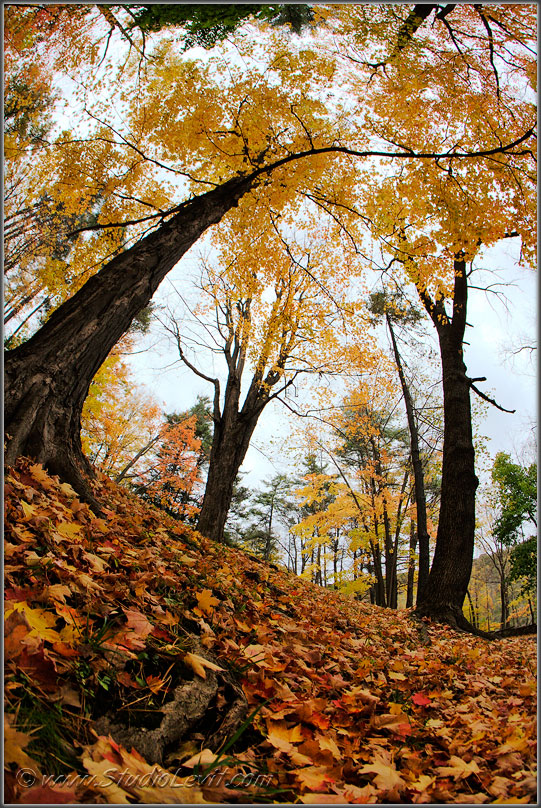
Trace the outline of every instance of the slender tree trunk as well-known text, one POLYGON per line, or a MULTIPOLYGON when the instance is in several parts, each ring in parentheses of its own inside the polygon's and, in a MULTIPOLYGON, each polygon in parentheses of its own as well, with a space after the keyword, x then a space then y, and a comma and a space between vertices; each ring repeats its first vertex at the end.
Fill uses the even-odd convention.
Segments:
POLYGON ((385 578, 386 600, 387 606, 391 608, 396 608, 397 596, 397 590, 396 569, 397 557, 394 550, 389 518, 386 503, 384 498, 383 505, 383 519, 385 542, 385 578))
POLYGON ((478 483, 475 471, 475 454, 473 442, 470 403, 470 384, 463 359, 463 340, 466 322, 467 294, 466 267, 464 257, 459 253, 454 262, 455 276, 452 319, 446 313, 442 297, 438 297, 434 303, 423 288, 419 290, 421 298, 437 329, 441 354, 444 404, 444 431, 441 499, 438 528, 434 558, 427 583, 417 602, 417 608, 420 613, 461 628, 472 629, 461 611, 471 575, 474 547, 475 517, 475 495, 478 483))
POLYGON ((469 589, 468 587, 467 594, 470 608, 471 622, 474 627, 477 627, 477 617, 474 606, 469 589))
POLYGON ((66 480, 86 499, 97 507, 86 477, 93 476, 92 468, 82 452, 80 433, 81 412, 92 379, 110 351, 130 325, 134 316, 148 304, 161 281, 206 229, 220 220, 254 184, 254 178, 234 178, 219 187, 184 204, 173 218, 111 261, 73 296, 55 311, 47 322, 29 341, 7 353, 5 361, 5 429, 8 442, 5 459, 10 464, 20 455, 29 455, 66 480))
POLYGON ((500 590, 501 612, 501 630, 508 628, 509 617, 508 596, 507 585, 504 574, 504 570, 502 570, 500 580, 500 590))
POLYGON ((371 542, 371 546, 374 565, 374 570, 376 577, 375 587, 374 589, 376 606, 387 606, 385 591, 385 583, 382 570, 381 557, 381 550, 377 542, 371 542))
POLYGON ((409 557, 408 564, 407 590, 406 601, 406 608, 409 608, 413 606, 414 598, 415 563, 415 553, 417 542, 417 535, 415 522, 412 518, 410 525, 409 557))
POLYGON ((429 552, 429 536, 427 526, 426 499, 423 471, 419 446, 419 434, 412 397, 404 373, 401 358, 398 348, 390 315, 386 312, 386 319, 391 338, 395 360, 400 380, 406 410, 411 448, 411 456, 414 478, 419 554, 417 596, 418 600, 428 578, 430 561, 429 552))

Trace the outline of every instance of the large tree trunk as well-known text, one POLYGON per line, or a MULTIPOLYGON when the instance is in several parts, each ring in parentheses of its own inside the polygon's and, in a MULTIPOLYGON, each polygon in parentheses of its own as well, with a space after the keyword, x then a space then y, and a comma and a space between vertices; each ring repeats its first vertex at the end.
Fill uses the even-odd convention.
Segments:
POLYGON ((472 432, 470 401, 470 384, 463 359, 463 339, 466 322, 467 290, 466 264, 460 253, 455 260, 455 277, 452 319, 446 314, 442 296, 433 302, 424 290, 420 289, 420 296, 437 329, 441 353, 444 407, 444 430, 442 480, 440 513, 434 558, 426 585, 417 601, 417 610, 422 614, 458 627, 472 629, 461 611, 467 591, 473 562, 475 520, 475 497, 478 481, 475 472, 475 456, 472 432))
POLYGON ((148 304, 161 281, 206 229, 220 220, 255 183, 254 177, 232 179, 215 189, 183 204, 173 218, 111 261, 73 296, 56 310, 47 322, 27 343, 7 353, 5 361, 5 429, 7 437, 6 462, 11 463, 20 455, 29 455, 66 480, 86 499, 96 506, 86 477, 92 476, 92 468, 82 452, 80 436, 81 412, 92 378, 113 347, 129 327, 134 316, 148 304))

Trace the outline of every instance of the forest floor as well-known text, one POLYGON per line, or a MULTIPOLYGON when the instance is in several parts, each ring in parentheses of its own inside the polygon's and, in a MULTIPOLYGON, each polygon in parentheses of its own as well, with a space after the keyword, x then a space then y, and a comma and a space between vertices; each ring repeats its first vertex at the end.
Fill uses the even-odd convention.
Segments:
POLYGON ((5 677, 6 696, 5 801, 13 803, 163 803, 536 803, 536 642, 534 636, 487 641, 430 622, 413 620, 408 610, 398 612, 372 606, 319 587, 235 549, 214 544, 100 476, 95 490, 106 517, 98 519, 68 486, 24 458, 5 477, 6 532, 5 677))

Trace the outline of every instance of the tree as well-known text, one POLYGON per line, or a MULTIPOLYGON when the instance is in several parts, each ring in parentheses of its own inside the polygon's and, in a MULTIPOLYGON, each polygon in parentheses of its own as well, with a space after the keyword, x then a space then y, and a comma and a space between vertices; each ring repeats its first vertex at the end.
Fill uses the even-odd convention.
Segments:
POLYGON ((403 364, 394 330, 394 323, 409 324, 416 324, 420 318, 420 314, 412 307, 404 311, 401 305, 402 301, 397 293, 388 301, 384 293, 371 294, 370 311, 376 315, 384 316, 391 340, 393 352, 399 376, 406 412, 410 438, 411 460, 415 484, 416 528, 416 537, 413 533, 411 551, 414 551, 417 541, 419 546, 419 563, 417 593, 418 599, 428 579, 430 562, 424 477, 419 442, 419 429, 411 392, 404 373, 403 364))
POLYGON ((165 422, 140 453, 116 477, 117 482, 127 478, 135 491, 172 515, 194 523, 199 512, 203 487, 204 468, 208 463, 212 438, 211 428, 212 414, 208 397, 198 396, 195 404, 187 412, 165 414, 165 422), (142 456, 146 456, 144 465, 135 463, 142 456))
POLYGON ((492 478, 497 490, 498 505, 500 512, 495 521, 493 530, 496 540, 507 547, 511 547, 511 580, 522 579, 524 592, 535 592, 537 577, 537 547, 536 536, 524 538, 524 526, 531 522, 537 528, 537 463, 533 463, 526 467, 512 461, 508 454, 501 452, 496 455, 492 472, 492 478))
POLYGON ((328 250, 332 233, 328 230, 317 232, 310 220, 286 241, 291 214, 286 208, 278 218, 272 209, 265 211, 262 200, 258 217, 242 206, 215 238, 216 259, 214 265, 205 265, 201 283, 202 299, 199 304, 200 332, 206 336, 215 355, 221 354, 225 372, 225 384, 201 370, 187 355, 189 341, 182 336, 178 322, 173 319, 168 327, 175 340, 181 361, 191 370, 214 387, 213 421, 214 428, 205 493, 197 526, 199 531, 216 540, 221 541, 235 481, 261 414, 270 402, 277 400, 304 374, 320 375, 339 371, 343 364, 341 347, 359 321, 349 322, 341 305, 343 293, 340 288, 343 272, 336 263, 330 272, 328 250))
MULTIPOLYGON (((487 399, 466 374, 463 351, 470 265, 483 245, 492 245, 504 238, 521 236, 524 260, 530 260, 532 246, 534 157, 531 152, 516 163, 499 160, 496 173, 489 167, 427 165, 421 173, 411 164, 398 174, 382 179, 379 193, 373 193, 362 213, 373 222, 373 234, 379 238, 385 271, 402 262, 407 280, 415 283, 421 301, 435 326, 440 348, 444 402, 444 440, 441 501, 436 548, 430 574, 418 606, 418 612, 468 628, 462 613, 474 550, 476 476, 470 410, 470 389, 487 399)), ((476 142, 488 135, 487 122, 508 134, 514 122, 529 116, 532 110, 528 87, 532 76, 527 11, 514 18, 519 27, 502 35, 494 55, 495 42, 485 24, 500 26, 500 17, 484 18, 480 7, 464 7, 463 30, 450 44, 427 28, 423 47, 416 34, 378 77, 375 128, 389 141, 402 144, 414 126, 420 139, 430 138, 430 132, 441 126, 453 107, 457 111, 467 103, 472 119, 477 118, 476 142), (445 81, 445 91, 421 90, 417 70, 422 62, 425 67, 424 82, 435 69, 445 81), (513 80, 505 65, 512 38, 523 56, 513 63, 513 80), (396 87, 410 92, 400 103, 396 87), (478 50, 470 46, 474 38, 481 43, 478 50), (410 113, 414 98, 417 114, 410 113), (457 71, 447 66, 461 63, 457 71), (429 51, 435 58, 432 63, 427 58, 429 51), (477 83, 471 79, 476 70, 477 83)), ((454 138, 457 116, 447 134, 454 138)))
POLYGON ((289 480, 284 474, 277 474, 272 479, 264 481, 265 488, 252 496, 251 506, 247 512, 249 523, 243 532, 242 542, 249 546, 253 552, 267 562, 276 560, 279 554, 280 544, 276 529, 276 525, 288 510, 289 504, 287 497, 289 480))
POLYGON ((137 469, 137 462, 153 444, 155 435, 163 428, 163 418, 160 406, 153 396, 136 384, 129 367, 122 357, 122 349, 126 350, 132 340, 124 337, 100 368, 92 381, 81 415, 83 449, 92 464, 111 477, 123 477, 122 471, 127 467, 137 469))
MULTIPOLYGON (((261 186, 272 175, 290 196, 317 183, 328 166, 324 155, 343 155, 343 166, 349 158, 383 157, 403 161, 421 160, 456 165, 464 160, 491 161, 499 154, 504 161, 527 150, 522 145, 532 137, 532 127, 522 115, 509 128, 513 139, 490 130, 481 144, 466 133, 450 151, 444 135, 433 132, 427 142, 408 136, 405 146, 379 148, 373 145, 373 131, 350 123, 347 115, 328 111, 305 86, 313 69, 312 86, 322 85, 317 76, 330 76, 328 60, 304 56, 282 60, 278 71, 284 86, 279 89, 258 72, 226 87, 212 82, 212 66, 200 72, 200 82, 195 66, 164 59, 168 48, 161 46, 153 74, 141 78, 129 121, 141 135, 135 144, 127 134, 113 143, 130 156, 125 174, 116 162, 108 167, 107 200, 112 199, 109 182, 126 207, 114 220, 109 208, 95 227, 104 232, 115 226, 136 226, 136 238, 150 222, 159 226, 128 249, 116 243, 117 255, 111 260, 101 260, 102 269, 51 315, 45 326, 26 343, 7 354, 5 366, 7 461, 11 463, 18 454, 29 454, 72 483, 97 508, 87 480, 93 472, 80 447, 80 414, 92 378, 137 312, 146 306, 163 277, 197 239, 257 186, 261 186), (137 181, 149 166, 163 168, 172 157, 172 148, 179 156, 173 172, 183 180, 181 201, 148 214, 148 202, 135 195, 137 181), (190 199, 189 194, 202 183, 211 184, 213 189, 190 199), (134 220, 125 217, 130 205, 142 210, 134 220), (171 120, 172 109, 180 112, 177 127, 171 120), (285 167, 289 166, 288 183, 284 183, 285 167), (169 111, 163 118, 163 104, 167 102, 169 111), (149 157, 144 153, 150 137, 149 157)), ((100 123, 94 137, 84 137, 96 149, 109 142, 114 127, 95 114, 100 123)), ((328 183, 335 183, 340 160, 335 162, 328 183)), ((65 138, 59 144, 59 150, 68 148, 65 138)), ((81 176, 76 176, 75 186, 81 187, 81 176)), ((133 64, 131 78, 141 65, 133 64)))
POLYGON ((270 5, 244 5, 212 4, 204 5, 182 4, 154 4, 144 6, 133 14, 133 20, 129 27, 137 27, 144 32, 155 32, 170 26, 180 26, 186 29, 183 49, 188 49, 196 45, 210 48, 230 34, 234 33, 239 26, 250 17, 276 25, 290 25, 296 33, 300 33, 303 27, 311 21, 313 16, 310 6, 304 4, 270 5))
POLYGON ((197 415, 173 415, 166 416, 166 425, 162 431, 158 448, 155 450, 150 467, 138 475, 139 479, 136 490, 171 515, 184 519, 189 522, 193 521, 199 509, 197 499, 194 495, 194 488, 200 475, 201 441, 196 438, 197 415))

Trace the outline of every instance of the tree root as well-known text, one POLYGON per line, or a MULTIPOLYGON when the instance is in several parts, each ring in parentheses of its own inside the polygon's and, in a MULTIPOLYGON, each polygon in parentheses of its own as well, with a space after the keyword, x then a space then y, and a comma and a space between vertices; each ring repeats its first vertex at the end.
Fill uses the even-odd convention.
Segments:
MULTIPOLYGON (((536 624, 514 628, 508 628, 497 631, 484 631, 472 625, 465 617, 462 612, 450 607, 445 607, 431 608, 421 604, 412 613, 410 617, 417 625, 421 632, 422 618, 426 617, 435 622, 445 624, 457 631, 468 633, 489 640, 494 640, 517 636, 532 635, 537 633, 537 628, 536 624)), ((424 630, 426 633, 426 626, 424 630)))
POLYGON ((465 617, 461 611, 451 606, 440 606, 431 608, 425 605, 419 604, 413 613, 418 618, 427 617, 436 623, 442 623, 447 625, 455 630, 490 640, 494 639, 494 633, 490 632, 486 632, 472 625, 465 617))
MULTIPOLYGON (((206 679, 197 677, 176 687, 171 701, 167 702, 158 712, 164 713, 158 728, 154 729, 120 723, 112 716, 106 715, 95 721, 95 729, 99 734, 108 735, 128 749, 134 748, 151 764, 162 764, 168 747, 181 741, 212 709, 214 714, 208 720, 209 727, 216 723, 216 713, 213 704, 219 689, 219 681, 216 672, 206 669, 206 679)), ((228 706, 226 714, 217 730, 205 741, 209 748, 218 749, 235 731, 246 715, 247 703, 242 690, 226 672, 219 675, 235 693, 233 704, 228 706)), ((197 645, 197 653, 213 662, 217 662, 197 645)))
POLYGON ((516 627, 512 628, 510 627, 493 632, 494 639, 537 634, 537 624, 531 624, 529 625, 516 627))

